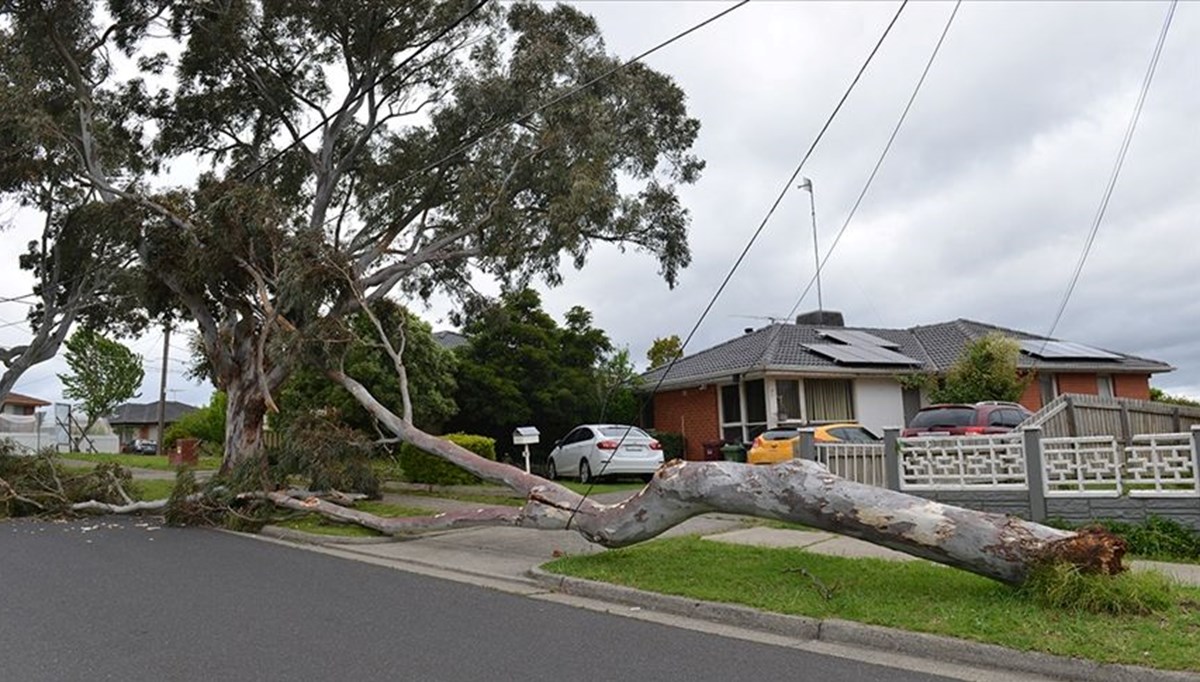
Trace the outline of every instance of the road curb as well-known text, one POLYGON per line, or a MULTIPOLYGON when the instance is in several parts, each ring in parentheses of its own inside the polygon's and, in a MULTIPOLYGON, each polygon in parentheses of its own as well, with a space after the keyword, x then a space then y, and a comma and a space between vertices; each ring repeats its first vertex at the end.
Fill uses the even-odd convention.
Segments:
POLYGON ((1085 680, 1089 682, 1198 682, 1200 675, 1190 672, 1162 670, 1131 665, 1109 664, 1036 652, 1019 651, 996 645, 835 619, 824 620, 772 613, 744 606, 711 602, 645 591, 618 585, 553 574, 536 567, 529 570, 530 577, 543 587, 571 595, 630 605, 676 615, 806 640, 816 640, 904 654, 929 659, 1072 680, 1085 680))

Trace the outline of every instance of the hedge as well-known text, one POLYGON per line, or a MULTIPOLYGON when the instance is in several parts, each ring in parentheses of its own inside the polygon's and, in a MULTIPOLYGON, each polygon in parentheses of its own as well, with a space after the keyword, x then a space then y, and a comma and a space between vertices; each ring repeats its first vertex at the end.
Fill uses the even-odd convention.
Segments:
POLYGON ((653 437, 659 441, 662 446, 665 461, 669 461, 673 459, 685 459, 686 445, 684 435, 677 433, 657 430, 652 432, 653 437))
MULTIPOLYGON (((482 483, 479 478, 440 458, 420 450, 408 443, 403 443, 400 449, 401 464, 406 480, 412 482, 437 485, 469 485, 482 483)), ((495 440, 485 436, 456 433, 442 437, 478 455, 496 461, 495 440)))

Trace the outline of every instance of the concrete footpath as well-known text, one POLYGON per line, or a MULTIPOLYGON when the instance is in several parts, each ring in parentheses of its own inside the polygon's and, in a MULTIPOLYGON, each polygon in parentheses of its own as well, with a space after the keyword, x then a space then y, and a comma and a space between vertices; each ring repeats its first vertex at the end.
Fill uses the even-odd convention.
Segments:
MULTIPOLYGON (((1121 682, 1200 682, 1199 674, 1108 664, 1032 652, 1022 652, 988 644, 831 619, 823 620, 769 613, 746 607, 656 594, 625 587, 545 573, 539 566, 559 556, 593 554, 607 550, 587 542, 574 531, 548 531, 503 527, 476 528, 429 534, 407 539, 377 538, 352 539, 309 535, 269 526, 263 533, 277 540, 305 543, 316 551, 384 566, 436 576, 631 617, 812 650, 914 670, 921 670, 963 680, 1027 682, 1058 679, 1121 682)), ((709 514, 692 519, 668 531, 664 536, 697 535, 711 541, 765 547, 791 547, 828 555, 901 561, 920 561, 911 556, 831 533, 770 527, 754 520, 733 515, 709 514)), ((1200 566, 1135 560, 1133 570, 1160 570, 1187 584, 1200 585, 1200 566)), ((387 502, 444 511, 455 506, 488 506, 419 496, 387 494, 387 502)), ((619 499, 622 492, 605 495, 619 499)))

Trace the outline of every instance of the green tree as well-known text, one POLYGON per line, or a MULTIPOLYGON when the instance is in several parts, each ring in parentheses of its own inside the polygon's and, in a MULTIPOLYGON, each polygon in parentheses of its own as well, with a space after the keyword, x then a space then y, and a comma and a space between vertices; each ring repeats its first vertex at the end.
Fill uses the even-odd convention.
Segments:
POLYGON ((498 302, 467 311, 463 331, 471 343, 460 348, 456 401, 460 410, 449 426, 454 430, 493 437, 502 451, 510 443, 513 428, 532 424, 541 431, 543 443, 538 450, 548 449, 548 444, 579 423, 598 420, 603 396, 596 367, 612 349, 606 333, 591 326, 591 314, 579 307, 572 308, 565 317, 566 324, 561 328, 541 307, 541 297, 530 288, 504 294, 498 302))
POLYGON ((63 384, 63 396, 80 402, 87 415, 86 432, 98 419, 112 414, 118 405, 136 396, 144 377, 142 358, 120 343, 106 338, 88 328, 81 328, 66 341, 66 362, 72 373, 57 375, 63 384))
POLYGON ((224 438, 227 398, 222 391, 214 391, 208 405, 184 415, 167 429, 163 437, 162 447, 163 451, 170 449, 179 438, 196 438, 208 444, 221 444, 224 438))
POLYGON ((1150 387, 1149 391, 1150 395, 1150 400, 1170 404, 1186 406, 1200 407, 1200 401, 1195 400, 1187 397, 1169 394, 1158 388, 1154 387, 1150 387))
POLYGON ((632 423, 638 419, 638 403, 635 391, 640 384, 640 378, 631 361, 629 348, 623 347, 599 358, 596 370, 596 384, 600 403, 597 420, 602 421, 610 421, 620 423, 632 423))
POLYGON ((15 48, 0 53, 0 74, 22 67, 9 101, 28 103, 30 139, 75 141, 63 159, 65 175, 81 179, 90 193, 136 220, 138 253, 150 277, 144 300, 179 307, 196 322, 216 384, 229 395, 224 470, 257 452, 271 397, 301 363, 337 363, 321 349, 346 332, 345 316, 398 290, 423 298, 440 289, 457 295, 467 288, 466 273, 480 271, 516 287, 536 278, 557 284, 563 257, 578 268, 596 242, 613 242, 652 253, 670 285, 691 259, 686 242, 687 217, 675 187, 696 181, 703 164, 690 151, 700 125, 687 115, 683 93, 671 79, 639 63, 616 70, 623 58, 608 52, 594 19, 572 7, 495 3, 466 15, 460 0, 388 0, 372 3, 168 3, 149 0, 105 2, 3 3, 4 43, 15 48), (166 164, 186 157, 209 169, 188 185, 171 186, 159 172, 166 164), (167 72, 174 76, 167 88, 153 91, 147 80, 167 72), (117 53, 140 70, 113 69, 117 53))
POLYGON ((651 369, 665 365, 678 358, 683 355, 681 338, 677 335, 670 335, 672 336, 656 338, 647 352, 646 356, 651 369))
MULTIPOLYGON (((423 430, 439 433, 445 421, 457 411, 454 399, 456 359, 452 352, 441 347, 434 338, 430 326, 397 304, 385 299, 371 307, 393 344, 403 337, 406 375, 412 398, 413 424, 423 430)), ((375 437, 379 431, 374 420, 356 400, 341 387, 330 382, 318 368, 302 366, 292 373, 281 389, 279 423, 282 429, 302 415, 325 410, 335 410, 341 422, 375 437)), ((401 412, 403 401, 399 375, 385 349, 376 336, 377 331, 368 316, 360 311, 349 318, 349 329, 354 333, 346 336, 340 362, 347 372, 363 383, 377 399, 397 413, 401 412)))
POLYGON ((1020 398, 1028 380, 1020 375, 1017 365, 1020 351, 1019 343, 997 332, 977 339, 967 344, 959 358, 951 368, 938 387, 931 391, 930 397, 934 402, 969 403, 987 400, 1016 401, 1020 398))

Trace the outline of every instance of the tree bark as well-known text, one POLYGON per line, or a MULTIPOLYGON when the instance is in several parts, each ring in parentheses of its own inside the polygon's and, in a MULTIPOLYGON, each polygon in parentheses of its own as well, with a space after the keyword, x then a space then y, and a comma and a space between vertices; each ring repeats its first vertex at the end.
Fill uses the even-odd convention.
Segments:
POLYGON ((220 472, 222 476, 229 474, 241 463, 258 455, 263 445, 263 430, 267 405, 261 386, 252 374, 246 373, 227 382, 225 386, 227 397, 224 451, 220 472))
POLYGON ((1114 573, 1121 570, 1122 540, 1103 534, 1081 535, 1044 526, 1011 516, 969 510, 842 479, 815 462, 795 460, 772 466, 757 466, 728 462, 672 462, 662 466, 645 489, 615 506, 599 504, 561 486, 508 465, 481 458, 451 442, 420 431, 379 403, 360 383, 335 370, 328 375, 345 388, 387 428, 416 447, 451 462, 490 482, 505 485, 528 496, 522 510, 482 515, 482 510, 417 519, 389 520, 317 500, 284 502, 271 497, 277 504, 321 512, 348 522, 363 523, 388 534, 468 525, 501 524, 544 529, 574 529, 591 541, 607 547, 621 547, 648 540, 698 514, 724 512, 798 523, 863 540, 1010 584, 1020 584, 1040 561, 1065 559, 1094 572, 1114 573))

